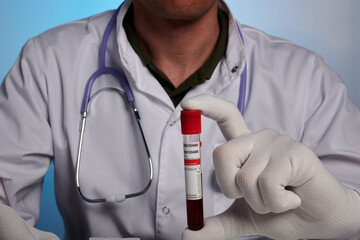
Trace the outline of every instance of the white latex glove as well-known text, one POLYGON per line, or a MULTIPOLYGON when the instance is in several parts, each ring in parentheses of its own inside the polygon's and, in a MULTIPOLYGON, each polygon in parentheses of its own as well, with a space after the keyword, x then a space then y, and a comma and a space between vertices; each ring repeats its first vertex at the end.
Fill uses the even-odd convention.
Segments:
POLYGON ((0 239, 3 240, 59 240, 59 238, 53 234, 48 232, 41 231, 26 224, 24 220, 18 215, 16 211, 11 208, 10 207, 0 203, 0 239))
POLYGON ((218 184, 225 195, 229 198, 236 199, 229 209, 219 215, 205 219, 205 227, 198 231, 185 230, 183 234, 183 240, 195 239, 200 240, 231 239, 235 237, 251 234, 258 234, 278 240, 282 239, 286 240, 303 238, 312 239, 351 239, 349 238, 360 239, 360 197, 356 192, 341 185, 338 181, 323 165, 314 153, 302 144, 295 141, 289 137, 281 135, 273 130, 265 130, 254 133, 250 132, 236 106, 231 103, 209 96, 204 95, 195 98, 184 100, 181 105, 186 110, 200 109, 202 114, 216 121, 228 142, 216 148, 213 154, 214 165, 218 184))

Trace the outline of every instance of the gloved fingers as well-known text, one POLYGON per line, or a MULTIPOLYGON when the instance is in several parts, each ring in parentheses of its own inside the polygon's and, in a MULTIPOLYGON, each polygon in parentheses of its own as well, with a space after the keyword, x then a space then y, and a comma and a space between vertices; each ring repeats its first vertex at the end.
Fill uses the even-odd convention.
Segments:
POLYGON ((0 203, 0 239, 15 240, 36 240, 36 238, 34 237, 29 229, 29 227, 22 218, 18 215, 16 211, 10 207, 0 203))
POLYGON ((258 186, 261 192, 262 198, 266 207, 269 212, 278 213, 284 212, 299 207, 301 204, 301 198, 295 193, 291 190, 293 186, 290 185, 292 181, 292 177, 295 175, 293 171, 293 165, 290 159, 286 156, 281 157, 277 158, 270 158, 267 166, 264 170, 260 175, 258 181, 258 186))
MULTIPOLYGON (((274 150, 271 152, 269 164, 259 177, 258 185, 261 191, 265 204, 269 208, 271 212, 278 213, 287 211, 291 209, 295 209, 304 203, 302 202, 302 198, 308 198, 310 191, 303 195, 301 191, 302 185, 308 182, 313 182, 315 175, 320 173, 313 171, 318 168, 314 166, 320 163, 315 154, 304 145, 295 141, 289 137, 280 135, 277 135, 272 141, 271 148, 274 150)), ((315 194, 319 194, 319 188, 315 194)), ((306 187, 307 191, 312 188, 306 187)))
POLYGON ((259 177, 266 167, 268 163, 268 157, 266 153, 262 152, 252 152, 248 159, 242 167, 238 172, 236 176, 236 182, 244 196, 245 199, 249 206, 256 212, 262 214, 268 213, 270 211, 265 204, 262 194, 259 188, 258 183, 259 177))
POLYGON ((298 207, 301 203, 300 197, 285 187, 291 184, 298 168, 294 162, 293 154, 294 156, 293 146, 297 146, 291 138, 282 135, 272 130, 264 130, 251 135, 256 144, 247 161, 237 175, 237 182, 241 189, 247 202, 256 213, 263 214, 271 212, 278 213, 286 211, 298 207))
POLYGON ((47 232, 41 231, 31 226, 27 225, 25 221, 21 218, 15 210, 8 206, 0 203, 0 239, 13 240, 60 240, 57 236, 51 233, 47 232))
POLYGON ((30 228, 29 226, 30 230, 35 237, 36 240, 59 240, 59 239, 55 234, 48 232, 39 230, 35 228, 31 227, 30 228))
POLYGON ((241 114, 237 108, 234 104, 224 100, 208 95, 201 95, 196 97, 188 99, 182 100, 181 107, 186 110, 192 110, 199 109, 203 115, 216 121, 225 138, 228 140, 235 138, 245 133, 250 132, 241 114))
POLYGON ((231 140, 224 144, 217 147, 213 152, 213 158, 216 177, 218 183, 220 188, 224 194, 227 198, 235 199, 243 197, 243 194, 236 181, 236 177, 239 171, 245 163, 251 152, 253 148, 253 145, 248 136, 244 136, 231 140))

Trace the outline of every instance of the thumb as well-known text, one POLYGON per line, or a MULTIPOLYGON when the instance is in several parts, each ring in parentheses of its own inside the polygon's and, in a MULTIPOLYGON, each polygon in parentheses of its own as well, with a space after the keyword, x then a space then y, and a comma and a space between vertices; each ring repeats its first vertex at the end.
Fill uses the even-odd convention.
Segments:
POLYGON ((210 95, 201 95, 193 98, 182 100, 181 107, 185 110, 192 110, 199 109, 204 116, 212 119, 217 121, 219 127, 226 140, 230 140, 239 136, 245 133, 250 132, 241 114, 237 108, 234 104, 224 100, 215 97, 210 95))
POLYGON ((254 234, 257 232, 249 212, 250 208, 244 199, 239 199, 234 201, 232 205, 224 212, 218 215, 210 217, 205 219, 203 228, 197 231, 193 231, 186 229, 183 233, 183 240, 194 240, 192 239, 201 240, 230 240, 236 237, 252 234, 254 234))
POLYGON ((229 239, 225 237, 225 233, 220 220, 218 216, 212 216, 214 217, 206 218, 204 221, 204 227, 201 229, 197 231, 192 231, 188 229, 187 229, 183 232, 182 239, 185 240, 194 240, 192 239, 201 240, 208 240, 229 239))

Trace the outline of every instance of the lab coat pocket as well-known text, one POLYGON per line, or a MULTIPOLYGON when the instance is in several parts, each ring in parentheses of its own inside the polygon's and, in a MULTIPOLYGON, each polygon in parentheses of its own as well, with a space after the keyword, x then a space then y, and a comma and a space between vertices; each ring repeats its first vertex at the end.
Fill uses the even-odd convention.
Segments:
MULTIPOLYGON (((213 187, 214 193, 213 197, 214 205, 214 216, 223 212, 232 204, 234 200, 232 199, 228 199, 222 192, 217 182, 216 177, 214 166, 211 168, 213 169, 212 173, 213 187)), ((224 143, 213 144, 213 150, 217 149, 216 148, 224 143)))

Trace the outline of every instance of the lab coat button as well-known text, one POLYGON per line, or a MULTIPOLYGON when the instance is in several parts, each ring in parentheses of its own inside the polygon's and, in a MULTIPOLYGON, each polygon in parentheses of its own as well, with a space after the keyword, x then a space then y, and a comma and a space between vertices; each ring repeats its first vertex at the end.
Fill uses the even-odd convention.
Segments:
POLYGON ((162 211, 164 215, 168 215, 170 213, 170 209, 169 208, 165 206, 165 207, 162 208, 162 211))
POLYGON ((171 123, 170 122, 170 126, 174 126, 176 123, 176 121, 175 121, 171 123))
POLYGON ((240 67, 236 66, 232 68, 232 73, 234 73, 238 71, 240 69, 238 68, 240 67))

